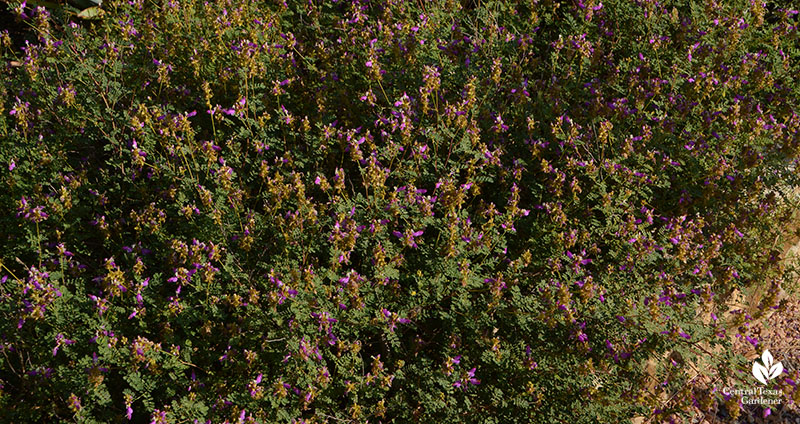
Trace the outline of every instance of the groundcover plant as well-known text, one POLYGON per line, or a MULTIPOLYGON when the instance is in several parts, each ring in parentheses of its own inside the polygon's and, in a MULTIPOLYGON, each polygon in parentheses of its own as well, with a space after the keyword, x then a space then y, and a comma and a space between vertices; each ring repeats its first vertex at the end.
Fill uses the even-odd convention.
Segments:
MULTIPOLYGON (((786 270, 775 238, 789 226, 789 197, 798 149, 798 13, 783 2, 635 0, 511 1, 291 0, 269 2, 110 0, 77 16, 72 5, 31 1, 3 4, 13 18, 0 35, 3 57, 0 78, 0 422, 305 423, 556 423, 625 422, 638 415, 657 423, 723 404, 735 415, 742 401, 719 391, 721 384, 755 384, 748 361, 730 351, 731 339, 770 308, 777 308, 786 270), (764 293, 754 312, 728 311, 727 296, 757 287, 764 293)), ((766 381, 787 404, 797 395, 795 370, 766 381)))

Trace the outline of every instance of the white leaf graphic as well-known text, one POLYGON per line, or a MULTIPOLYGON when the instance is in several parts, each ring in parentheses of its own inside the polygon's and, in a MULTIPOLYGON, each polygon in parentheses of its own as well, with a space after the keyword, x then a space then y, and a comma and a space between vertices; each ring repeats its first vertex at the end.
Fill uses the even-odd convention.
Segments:
POLYGON ((762 360, 764 364, 765 368, 771 368, 772 366, 773 361, 773 357, 769 350, 765 350, 762 355, 762 360))
POLYGON ((769 379, 773 379, 779 375, 783 372, 783 367, 781 362, 777 362, 770 368, 769 373, 769 379))
POLYGON ((767 380, 768 372, 767 368, 760 364, 757 361, 753 363, 752 373, 755 378, 760 382, 765 385, 767 385, 767 380))

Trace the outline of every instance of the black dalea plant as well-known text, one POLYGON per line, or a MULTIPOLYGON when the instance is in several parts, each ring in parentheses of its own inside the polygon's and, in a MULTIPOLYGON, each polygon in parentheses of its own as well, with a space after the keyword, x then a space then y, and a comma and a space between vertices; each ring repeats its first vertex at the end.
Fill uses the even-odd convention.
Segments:
MULTIPOLYGON (((637 415, 663 422, 708 406, 715 395, 689 369, 734 382, 748 376, 750 363, 730 353, 728 336, 776 304, 785 272, 774 244, 792 210, 786 206, 798 148, 797 11, 759 2, 465 2, 329 1, 257 3, 250 2, 108 1, 92 22, 43 4, 12 2, 7 7, 36 36, 16 45, 10 31, 0 33, 3 61, 0 95, 0 204, 8 213, 0 215, 0 421, 9 422, 448 423, 623 422, 637 415), (759 285, 765 294, 754 314, 723 314, 726 295, 759 285)), ((787 373, 770 381, 789 399, 794 393, 794 376, 787 373)))

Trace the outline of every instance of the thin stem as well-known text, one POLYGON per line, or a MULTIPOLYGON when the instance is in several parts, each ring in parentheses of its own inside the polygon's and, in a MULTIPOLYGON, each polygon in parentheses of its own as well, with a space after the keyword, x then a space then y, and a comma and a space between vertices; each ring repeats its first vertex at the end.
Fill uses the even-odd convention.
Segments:
POLYGON ((36 224, 37 238, 38 250, 39 262, 39 266, 41 269, 42 254, 41 243, 40 228, 39 230, 38 220, 34 223, 36 224))
POLYGON ((0 261, 0 267, 4 269, 11 274, 12 277, 16 280, 20 280, 15 274, 0 261))

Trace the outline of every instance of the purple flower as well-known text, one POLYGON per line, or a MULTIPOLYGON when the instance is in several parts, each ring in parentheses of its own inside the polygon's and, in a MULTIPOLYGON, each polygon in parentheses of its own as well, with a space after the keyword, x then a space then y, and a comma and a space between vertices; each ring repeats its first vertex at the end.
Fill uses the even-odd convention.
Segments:
POLYGON ((404 234, 399 231, 393 231, 392 234, 396 237, 402 239, 404 245, 408 247, 417 248, 418 246, 415 240, 415 237, 423 236, 424 232, 423 230, 414 231, 407 229, 404 234))
POLYGON ((467 372, 465 377, 460 380, 453 383, 454 387, 462 388, 465 392, 467 388, 467 384, 474 385, 480 385, 480 380, 475 377, 476 368, 474 367, 467 372))

